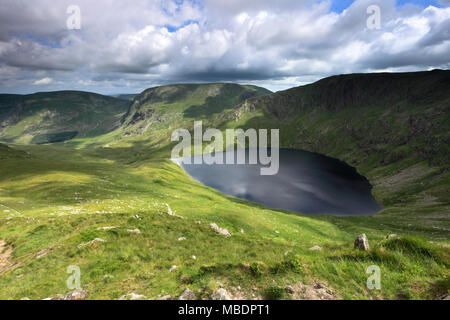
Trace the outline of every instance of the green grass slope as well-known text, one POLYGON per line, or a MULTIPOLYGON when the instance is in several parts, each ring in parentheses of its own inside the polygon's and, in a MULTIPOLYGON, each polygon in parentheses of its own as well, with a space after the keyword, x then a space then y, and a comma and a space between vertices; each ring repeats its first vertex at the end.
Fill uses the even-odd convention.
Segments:
MULTIPOLYGON (((14 249, 0 268, 0 299, 18 299, 25 297, 40 299, 66 292, 67 266, 76 265, 81 269, 81 285, 89 294, 88 299, 115 299, 132 292, 154 299, 168 294, 175 298, 188 286, 200 298, 207 298, 212 291, 222 285, 237 298, 266 298, 289 299, 283 290, 286 285, 302 288, 322 282, 333 292, 332 297, 354 299, 394 299, 435 298, 446 293, 449 287, 448 278, 449 250, 441 246, 447 243, 445 230, 429 235, 418 221, 411 221, 409 226, 365 216, 357 222, 341 218, 304 216, 265 208, 256 204, 227 196, 193 181, 179 166, 168 160, 161 150, 148 144, 119 148, 84 149, 74 150, 61 146, 12 146, 0 148, 0 153, 16 153, 14 158, 3 157, 0 173, 0 238, 6 241, 5 252, 14 249), (366 269, 372 265, 380 266, 382 274, 382 290, 368 290, 366 269), (371 251, 361 253, 353 248, 353 240, 361 231, 368 234, 371 251), (209 227, 212 222, 231 231, 232 237, 220 236, 209 227), (386 235, 394 232, 400 235, 400 240, 382 240, 386 235), (97 238, 105 241, 78 247, 97 238), (322 247, 320 251, 308 250, 315 245, 322 247), (168 215, 168 205, 176 216, 168 215), (141 234, 127 232, 138 228, 141 234), (171 272, 172 265, 178 267, 171 272)), ((312 298, 308 293, 298 289, 296 298, 312 298)))
POLYGON ((0 140, 12 143, 24 143, 39 144, 65 141, 78 137, 88 137, 106 133, 112 130, 120 124, 120 119, 129 107, 129 102, 122 100, 93 93, 73 91, 61 91, 57 92, 39 93, 28 95, 0 95, 0 140))
POLYGON ((193 120, 199 120, 210 121, 226 110, 230 110, 247 99, 271 93, 263 88, 253 86, 221 83, 214 83, 212 84, 187 84, 173 85, 151 88, 143 92, 137 96, 129 110, 123 119, 123 123, 122 127, 125 131, 125 135, 144 134, 149 131, 153 131, 161 129, 168 131, 169 127, 175 125, 193 127, 193 120))

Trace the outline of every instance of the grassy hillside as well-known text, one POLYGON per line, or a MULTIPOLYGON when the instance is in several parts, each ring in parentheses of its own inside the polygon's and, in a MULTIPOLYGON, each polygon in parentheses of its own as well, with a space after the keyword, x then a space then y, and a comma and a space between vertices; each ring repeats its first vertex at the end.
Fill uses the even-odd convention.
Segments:
POLYGON ((6 158, 0 169, 0 239, 6 239, 6 248, 13 248, 5 264, 0 267, 0 299, 19 299, 25 296, 36 300, 66 292, 67 266, 78 265, 81 270, 81 283, 91 299, 115 299, 132 292, 154 299, 169 294, 176 299, 187 286, 200 298, 207 298, 212 291, 223 285, 236 298, 292 298, 285 294, 284 287, 289 284, 295 288, 297 298, 312 298, 316 297, 365 299, 378 298, 434 298, 446 293, 449 287, 448 278, 449 250, 441 246, 449 242, 446 230, 427 229, 418 220, 402 221, 364 217, 353 219, 326 217, 303 216, 265 208, 256 204, 227 196, 191 180, 180 167, 164 157, 158 147, 136 145, 131 147, 75 150, 60 146, 9 146, 18 155, 26 151, 29 157, 6 158), (382 290, 368 290, 366 268, 371 265, 379 265, 382 271, 382 290), (353 249, 353 239, 363 231, 368 235, 372 251, 362 252, 353 249), (209 223, 215 223, 231 232, 231 237, 220 236, 210 228, 209 223), (389 233, 398 233, 400 240, 381 241, 389 233), (313 288, 319 282, 325 285, 329 293, 313 288), (97 238, 105 240, 77 248, 97 238), (317 252, 308 249, 317 245, 323 248, 317 252), (141 234, 127 232, 138 228, 141 234), (167 205, 175 215, 171 217, 167 205), (172 265, 178 267, 171 272, 172 265))
POLYGON ((132 292, 154 299, 168 294, 176 299, 187 286, 201 299, 222 285, 236 298, 310 298, 395 299, 436 298, 449 293, 450 231, 448 188, 450 183, 447 156, 449 89, 448 72, 436 71, 424 73, 377 75, 351 75, 328 78, 314 84, 273 94, 256 87, 226 84, 165 86, 146 90, 136 98, 116 129, 103 135, 75 138, 62 145, 0 145, 0 299, 43 298, 66 292, 67 266, 80 266, 82 284, 90 299, 115 299, 132 292), (380 214, 370 217, 305 216, 268 208, 228 196, 195 182, 177 165, 170 160, 170 134, 178 127, 191 128, 194 121, 202 119, 205 125, 223 129, 237 127, 280 128, 282 146, 316 151, 342 159, 353 165, 374 184, 375 197, 386 206, 380 214), (382 290, 368 290, 366 269, 372 265, 381 267, 382 290), (371 249, 364 252, 353 249, 353 240, 361 233, 367 233, 371 249), (213 232, 210 223, 226 228, 233 236, 225 237, 213 232), (295 292, 293 296, 286 294, 285 285, 291 285, 295 292), (399 237, 386 240, 386 236, 394 233, 399 237), (315 251, 309 249, 316 245, 322 249, 315 251), (97 238, 104 240, 86 244, 97 238), (141 233, 129 233, 137 228, 141 233))
POLYGON ((130 102, 87 92, 65 91, 40 93, 28 95, 0 95, 0 140, 10 142, 39 144, 53 142, 60 142, 72 139, 76 137, 88 137, 106 133, 118 126, 121 117, 127 110, 130 102))
POLYGON ((247 99, 253 97, 260 96, 271 92, 261 87, 217 83, 199 85, 193 84, 187 84, 173 85, 151 88, 145 91, 136 97, 132 105, 123 120, 122 130, 125 130, 125 135, 144 134, 149 131, 153 132, 161 129, 164 131, 170 130, 169 126, 192 127, 194 120, 212 121, 217 115, 233 108, 247 99))

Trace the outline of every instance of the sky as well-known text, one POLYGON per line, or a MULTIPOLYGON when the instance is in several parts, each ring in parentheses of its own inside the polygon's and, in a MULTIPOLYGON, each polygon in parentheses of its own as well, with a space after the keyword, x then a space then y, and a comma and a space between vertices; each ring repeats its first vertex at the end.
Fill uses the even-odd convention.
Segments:
POLYGON ((257 85, 275 91, 310 83, 331 75, 361 72, 401 72, 450 68, 450 0, 260 0, 57 0, 0 0, 0 93, 32 93, 41 91, 74 90, 90 91, 105 94, 138 93, 150 87, 174 83, 230 82, 257 85))

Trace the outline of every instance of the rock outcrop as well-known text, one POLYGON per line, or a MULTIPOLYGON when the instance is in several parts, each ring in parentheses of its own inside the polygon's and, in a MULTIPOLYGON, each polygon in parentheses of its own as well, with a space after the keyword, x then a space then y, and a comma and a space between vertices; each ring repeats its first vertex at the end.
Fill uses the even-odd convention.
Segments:
POLYGON ((188 288, 186 288, 181 295, 180 294, 179 300, 196 300, 197 298, 195 294, 188 288))
POLYGON ((231 237, 231 233, 226 229, 218 227, 217 224, 213 223, 209 225, 211 226, 210 227, 217 233, 224 236, 231 237))
POLYGON ((225 289, 221 288, 211 294, 210 298, 212 299, 210 300, 231 300, 231 298, 227 291, 225 289))
POLYGON ((357 249, 364 251, 370 250, 369 249, 369 244, 367 236, 364 234, 360 234, 355 240, 354 244, 354 248, 357 249))

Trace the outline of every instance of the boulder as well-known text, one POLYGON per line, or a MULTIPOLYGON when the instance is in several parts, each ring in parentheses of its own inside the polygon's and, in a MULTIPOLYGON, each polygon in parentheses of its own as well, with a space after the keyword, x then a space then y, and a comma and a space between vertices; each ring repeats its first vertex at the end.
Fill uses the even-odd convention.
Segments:
POLYGON ((364 234, 360 234, 355 240, 354 244, 354 248, 357 249, 364 251, 370 250, 369 249, 369 244, 367 236, 364 234))
POLYGON ((180 294, 179 300, 196 300, 196 295, 188 288, 186 288, 181 295, 180 294))
POLYGON ((161 296, 160 300, 171 300, 172 297, 170 295, 166 295, 162 297, 161 296))
POLYGON ((231 300, 231 298, 226 290, 222 288, 220 288, 211 294, 210 298, 212 299, 210 300, 231 300))
POLYGON ((317 246, 314 246, 310 248, 309 249, 309 250, 314 251, 320 251, 322 248, 321 247, 316 245, 317 246))
POLYGON ((62 300, 85 300, 87 295, 87 292, 83 290, 79 289, 67 293, 66 296, 65 294, 62 300))

